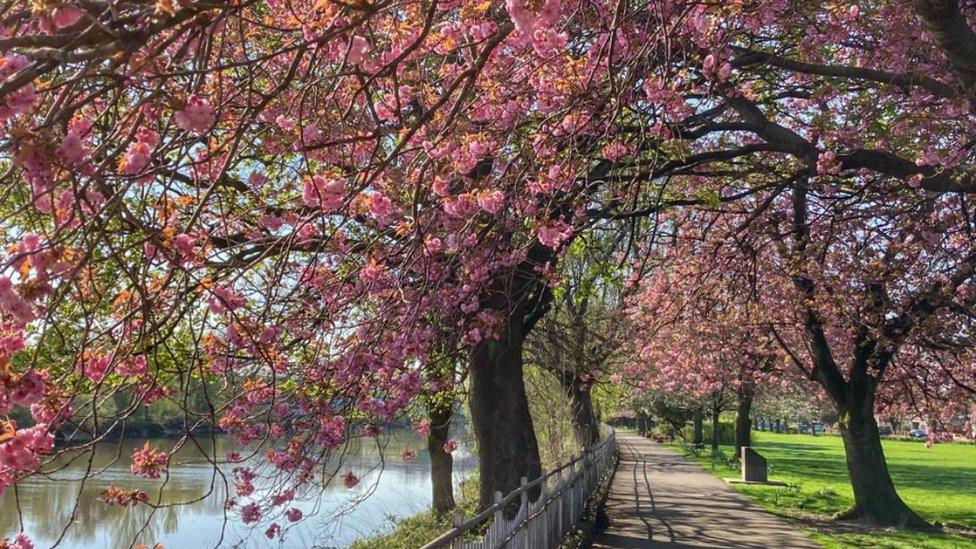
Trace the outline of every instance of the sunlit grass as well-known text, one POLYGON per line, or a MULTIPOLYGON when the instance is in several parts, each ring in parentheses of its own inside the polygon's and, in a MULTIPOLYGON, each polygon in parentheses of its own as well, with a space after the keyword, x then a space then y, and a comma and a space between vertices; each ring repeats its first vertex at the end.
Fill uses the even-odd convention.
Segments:
MULTIPOLYGON (((842 442, 839 437, 755 432, 752 447, 768 459, 771 479, 786 482, 789 486, 732 485, 774 513, 794 518, 821 517, 849 508, 853 502, 842 442)), ((922 442, 885 440, 883 444, 890 471, 899 493, 907 504, 928 520, 964 528, 976 529, 976 445, 965 443, 938 444, 928 449, 922 442)), ((841 532, 824 529, 819 532, 810 532, 812 537, 827 547, 889 547, 893 548, 926 547, 976 547, 976 541, 958 535, 934 535, 903 531, 841 532)), ((738 471, 721 460, 714 460, 706 453, 694 458, 706 469, 721 477, 737 476, 738 471)), ((727 457, 732 451, 732 446, 722 446, 721 450, 727 457)))

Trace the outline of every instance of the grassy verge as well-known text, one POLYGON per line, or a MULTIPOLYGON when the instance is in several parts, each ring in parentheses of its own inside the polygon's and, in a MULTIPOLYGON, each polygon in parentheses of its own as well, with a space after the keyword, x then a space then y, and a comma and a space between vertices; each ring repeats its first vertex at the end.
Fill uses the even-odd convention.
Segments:
MULTIPOLYGON (((422 546, 451 528, 452 513, 438 515, 431 511, 427 512, 396 520, 393 529, 389 532, 368 537, 355 541, 349 549, 414 549, 422 546)), ((461 482, 457 496, 458 509, 467 517, 473 516, 477 505, 480 483, 478 475, 474 475, 461 482)))
MULTIPOLYGON (((786 482, 788 486, 731 485, 771 512, 792 519, 814 539, 826 547, 941 548, 976 548, 976 536, 971 535, 976 526, 976 445, 963 443, 939 444, 930 449, 920 442, 885 440, 883 445, 893 479, 905 502, 928 520, 949 525, 945 534, 930 534, 893 530, 866 530, 851 525, 828 520, 829 515, 847 508, 854 503, 840 437, 781 434, 758 432, 753 435, 753 447, 768 459, 771 479, 786 482)), ((705 469, 720 477, 738 476, 739 472, 725 457, 731 454, 732 446, 722 446, 720 457, 686 452, 705 469)))

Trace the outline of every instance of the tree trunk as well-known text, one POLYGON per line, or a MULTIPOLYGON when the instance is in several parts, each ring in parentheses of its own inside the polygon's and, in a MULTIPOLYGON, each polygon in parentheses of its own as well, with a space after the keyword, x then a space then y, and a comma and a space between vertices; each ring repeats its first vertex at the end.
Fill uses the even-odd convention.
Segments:
MULTIPOLYGON (((588 449, 599 442, 599 429, 593 409, 591 395, 588 387, 582 387, 578 377, 570 373, 559 376, 565 392, 569 398, 571 409, 571 422, 576 440, 581 448, 588 449)), ((646 417, 644 429, 646 433, 646 417)))
POLYGON ((712 425, 711 448, 713 455, 717 455, 719 450, 719 422, 720 410, 717 406, 712 409, 712 425))
POLYGON ((857 518, 878 526, 894 526, 927 529, 931 526, 906 505, 897 493, 887 467, 876 420, 873 415, 873 406, 867 405, 853 410, 839 410, 839 425, 845 448, 847 465, 855 498, 855 504, 853 508, 837 516, 837 518, 857 518))
MULTIPOLYGON (((511 320, 496 340, 485 340, 476 345, 469 354, 471 383, 469 399, 472 423, 478 446, 480 473, 480 508, 486 508, 494 504, 494 491, 506 494, 518 488, 522 477, 533 480, 541 475, 541 465, 537 440, 535 435, 524 386, 522 352, 524 337, 521 321, 511 320)), ((517 498, 512 509, 506 510, 513 515, 521 504, 517 498)), ((533 502, 541 490, 537 489, 529 493, 533 502)))
POLYGON ((740 459, 741 455, 741 448, 744 446, 749 446, 751 442, 751 434, 752 422, 750 418, 751 408, 753 402, 754 394, 752 389, 748 387, 743 387, 740 392, 735 427, 735 450, 734 459, 740 459))
POLYGON ((428 412, 430 423, 430 431, 427 437, 427 443, 430 459, 432 490, 432 505, 434 512, 440 514, 452 510, 456 506, 453 493, 453 456, 443 448, 450 437, 450 425, 453 409, 453 403, 445 405, 433 406, 428 412))
POLYGON ((696 446, 700 446, 704 444, 703 429, 703 412, 699 409, 694 412, 693 419, 693 444, 696 446))

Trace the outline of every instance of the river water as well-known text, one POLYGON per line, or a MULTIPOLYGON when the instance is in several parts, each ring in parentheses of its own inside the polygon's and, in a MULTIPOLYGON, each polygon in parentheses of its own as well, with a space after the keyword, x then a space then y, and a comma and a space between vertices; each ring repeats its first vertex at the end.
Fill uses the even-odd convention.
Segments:
MULTIPOLYGON (((302 508, 306 518, 290 526, 281 540, 271 541, 263 535, 267 522, 262 520, 259 527, 244 525, 236 514, 224 512, 226 494, 223 481, 209 462, 200 462, 201 451, 188 445, 172 456, 168 481, 145 479, 131 475, 129 455, 145 440, 104 443, 70 463, 51 478, 31 477, 0 494, 0 539, 13 536, 23 528, 38 547, 50 547, 61 538, 58 546, 72 549, 129 547, 139 542, 150 547, 159 542, 167 549, 203 549, 209 547, 275 547, 286 548, 343 547, 360 537, 392 529, 395 519, 422 512, 430 507, 429 458, 423 438, 405 431, 385 439, 382 452, 376 444, 353 444, 342 461, 341 473, 349 469, 360 475, 360 485, 346 490, 339 478, 325 488, 285 506, 302 508), (97 497, 111 483, 126 489, 143 489, 153 501, 161 491, 163 502, 194 502, 155 510, 143 505, 125 508, 106 504, 97 497), (397 454, 406 444, 417 451, 417 459, 405 463, 397 454), (95 475, 83 483, 79 482, 90 461, 95 475)), ((474 467, 476 459, 463 446, 455 451, 455 483, 474 467)), ((235 449, 232 440, 217 438, 216 456, 235 449)), ((150 445, 160 448, 172 447, 173 440, 150 440, 150 445)), ((213 445, 201 440, 204 451, 212 456, 213 445)), ((232 466, 221 467, 233 485, 232 466)), ((288 524, 282 516, 277 522, 288 524)))

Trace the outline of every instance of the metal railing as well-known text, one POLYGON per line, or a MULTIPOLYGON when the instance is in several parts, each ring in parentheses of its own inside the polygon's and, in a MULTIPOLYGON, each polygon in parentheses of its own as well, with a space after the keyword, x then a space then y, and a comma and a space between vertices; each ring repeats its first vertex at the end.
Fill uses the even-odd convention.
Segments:
POLYGON ((453 528, 427 544, 422 549, 448 548, 455 549, 539 549, 556 547, 573 528, 582 515, 588 500, 603 478, 614 470, 617 458, 615 430, 606 425, 604 440, 566 464, 559 466, 530 482, 523 477, 519 488, 504 496, 499 492, 495 492, 495 503, 477 515, 465 520, 460 512, 454 513, 453 528), (466 534, 487 522, 491 518, 492 522, 480 539, 464 539, 466 534), (505 517, 505 509, 517 499, 521 500, 518 513, 512 518, 505 517), (541 494, 535 502, 529 502, 528 492, 541 485, 541 494))

